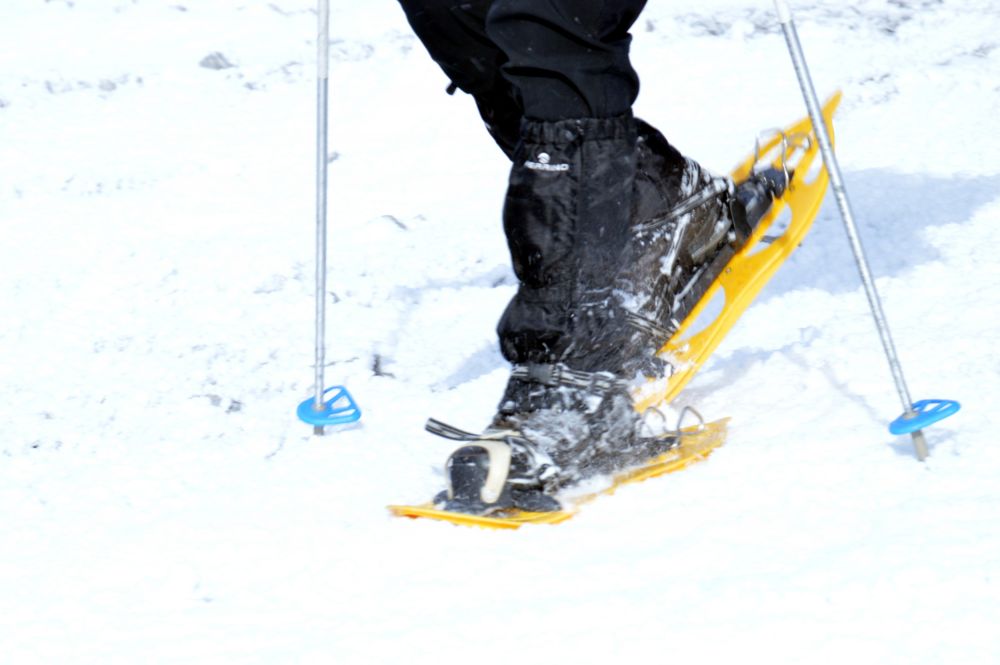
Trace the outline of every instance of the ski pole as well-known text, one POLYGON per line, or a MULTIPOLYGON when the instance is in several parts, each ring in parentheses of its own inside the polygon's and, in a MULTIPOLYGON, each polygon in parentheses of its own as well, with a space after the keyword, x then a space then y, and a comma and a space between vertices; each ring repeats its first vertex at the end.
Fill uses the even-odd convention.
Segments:
POLYGON ((322 436, 326 425, 346 423, 358 420, 361 414, 353 399, 343 385, 324 389, 325 349, 327 246, 328 135, 329 43, 329 0, 318 0, 317 75, 316 184, 316 277, 315 312, 315 392, 312 399, 299 404, 298 415, 301 420, 314 426, 314 434, 322 436))
MULTIPOLYGON (((320 411, 323 407, 325 348, 326 248, 328 165, 328 90, 329 54, 329 9, 328 0, 319 0, 318 12, 317 117, 316 140, 317 149, 316 188, 316 274, 315 351, 315 378, 314 411, 320 411)), ((313 429, 316 435, 323 435, 323 427, 317 424, 313 429)))
POLYGON ((889 429, 894 434, 911 434, 917 459, 923 461, 929 454, 922 428, 955 413, 960 408, 958 403, 950 400, 922 400, 916 403, 912 402, 889 328, 859 234, 844 182, 813 84, 789 5, 785 0, 774 0, 777 12, 824 162, 826 166, 835 197, 865 290, 873 317, 905 412, 891 424, 889 429))

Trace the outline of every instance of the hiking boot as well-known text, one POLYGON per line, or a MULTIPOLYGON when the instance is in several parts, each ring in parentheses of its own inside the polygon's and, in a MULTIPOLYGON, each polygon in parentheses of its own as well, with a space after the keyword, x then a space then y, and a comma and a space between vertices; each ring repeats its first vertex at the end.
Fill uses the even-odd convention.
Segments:
POLYGON ((555 491, 595 475, 611 473, 638 463, 662 451, 663 442, 642 432, 642 418, 635 410, 628 383, 607 372, 595 373, 575 371, 564 365, 515 365, 491 427, 511 430, 530 441, 553 462, 555 469, 544 485, 547 491, 555 491))

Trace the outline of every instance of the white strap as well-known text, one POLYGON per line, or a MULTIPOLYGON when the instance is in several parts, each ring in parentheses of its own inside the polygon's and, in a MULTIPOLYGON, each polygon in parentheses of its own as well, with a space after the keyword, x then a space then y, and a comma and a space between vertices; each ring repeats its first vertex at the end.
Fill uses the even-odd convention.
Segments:
POLYGON ((482 441, 477 444, 487 450, 489 457, 489 467, 486 480, 481 490, 481 499, 488 504, 496 503, 500 497, 509 475, 512 455, 511 448, 508 444, 497 441, 482 441))
MULTIPOLYGON (((489 466, 485 482, 480 492, 480 498, 484 503, 491 504, 498 502, 508 478, 512 459, 512 451, 510 445, 504 442, 479 439, 471 446, 484 448, 488 454, 489 466)), ((449 479, 448 488, 447 487, 449 499, 454 499, 454 492, 449 479)), ((445 468, 445 477, 450 479, 450 472, 448 465, 451 461, 450 457, 445 468)))

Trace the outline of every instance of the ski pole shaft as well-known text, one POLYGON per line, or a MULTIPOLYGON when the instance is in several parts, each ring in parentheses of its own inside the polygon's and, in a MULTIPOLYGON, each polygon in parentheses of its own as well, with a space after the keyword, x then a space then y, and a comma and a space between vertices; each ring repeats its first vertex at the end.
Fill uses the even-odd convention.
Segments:
MULTIPOLYGON (((329 0, 319 0, 318 10, 317 101, 317 117, 316 246, 316 299, 315 364, 315 395, 314 410, 319 411, 324 409, 325 321, 327 204, 328 134, 328 89, 329 67, 329 0)), ((314 426, 314 434, 323 435, 323 426, 314 426)))
POLYGON ((325 363, 326 281, 327 275, 328 129, 329 29, 329 0, 318 0, 317 65, 317 120, 316 143, 316 239, 315 340, 315 396, 301 401, 296 411, 299 419, 314 426, 314 435, 324 435, 326 426, 352 423, 360 419, 361 411, 345 386, 325 387, 324 375, 325 363))
MULTIPOLYGON (((775 0, 775 4, 797 76, 829 176, 832 188, 865 289, 872 314, 879 332, 886 356, 906 415, 913 415, 913 405, 870 268, 863 247, 843 179, 804 55, 790 7, 785 0, 775 0)), ((911 433, 917 458, 922 461, 928 454, 926 442, 922 431, 918 430, 911 433)))

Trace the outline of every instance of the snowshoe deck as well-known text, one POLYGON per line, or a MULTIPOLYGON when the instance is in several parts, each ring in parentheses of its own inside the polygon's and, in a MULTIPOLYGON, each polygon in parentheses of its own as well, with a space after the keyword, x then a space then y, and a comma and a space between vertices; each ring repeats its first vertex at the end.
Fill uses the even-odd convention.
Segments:
POLYGON ((685 430, 677 446, 639 466, 614 475, 609 486, 603 489, 569 499, 563 499, 564 510, 549 512, 529 512, 514 510, 505 513, 483 516, 453 512, 436 509, 432 503, 414 506, 400 505, 388 506, 394 515, 415 518, 429 518, 462 525, 496 529, 516 529, 525 524, 557 524, 574 517, 583 505, 603 495, 612 493, 619 487, 680 470, 695 462, 702 460, 725 442, 728 419, 705 424, 702 428, 689 428, 685 430))
MULTIPOLYGON (((707 289, 672 337, 659 352, 675 366, 675 372, 668 379, 652 381, 635 395, 636 407, 640 412, 652 406, 671 402, 689 382, 719 345, 732 327, 777 270, 800 243, 811 227, 825 196, 829 179, 826 169, 818 162, 819 150, 810 119, 805 117, 776 134, 734 169, 730 175, 736 183, 745 180, 757 163, 758 156, 773 155, 770 165, 780 169, 784 165, 793 171, 783 196, 775 201, 767 213, 758 223, 747 243, 733 256, 707 289), (774 224, 787 208, 791 214, 787 227, 776 237, 774 224), (701 316, 715 309, 719 312, 707 325, 701 326, 701 316), (716 297, 725 297, 721 307, 711 306, 716 297), (808 146, 803 146, 794 138, 808 136, 808 146), (792 139, 787 145, 783 137, 792 139)), ((833 135, 832 117, 843 97, 839 91, 828 99, 823 108, 823 115, 832 139, 833 135)))

